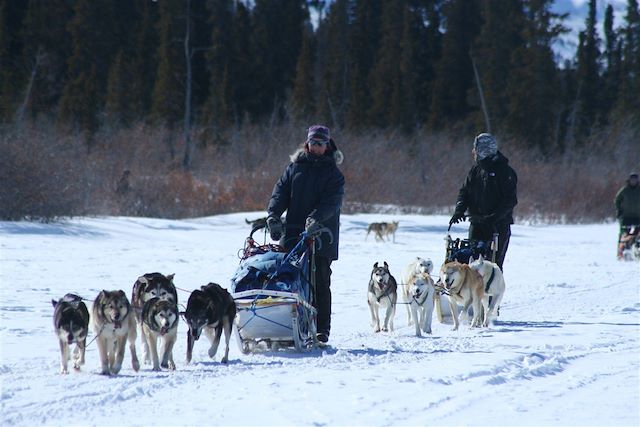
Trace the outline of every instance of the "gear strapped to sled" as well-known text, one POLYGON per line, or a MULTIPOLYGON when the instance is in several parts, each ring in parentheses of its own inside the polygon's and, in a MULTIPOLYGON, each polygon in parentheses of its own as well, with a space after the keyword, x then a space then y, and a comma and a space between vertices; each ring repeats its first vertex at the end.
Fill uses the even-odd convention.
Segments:
POLYGON ((261 227, 253 228, 242 252, 240 265, 231 280, 232 295, 237 305, 236 328, 238 341, 242 352, 247 353, 254 349, 258 343, 275 344, 282 346, 292 346, 299 351, 316 346, 316 324, 317 310, 312 306, 313 294, 313 261, 314 239, 309 237, 303 232, 296 246, 288 253, 279 245, 257 245, 251 235, 261 227))

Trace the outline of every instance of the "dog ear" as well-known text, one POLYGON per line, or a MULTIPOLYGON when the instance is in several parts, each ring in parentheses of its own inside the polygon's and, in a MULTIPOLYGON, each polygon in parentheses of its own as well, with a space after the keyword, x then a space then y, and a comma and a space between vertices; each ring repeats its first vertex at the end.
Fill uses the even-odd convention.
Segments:
POLYGON ((374 268, 378 268, 378 262, 375 262, 373 266, 374 268))
POLYGON ((481 264, 484 262, 484 258, 482 254, 480 254, 478 260, 481 264))
POLYGON ((166 277, 169 281, 173 282, 173 279, 175 275, 175 273, 173 273, 166 276, 166 277))
POLYGON ((143 276, 138 277, 137 281, 141 283, 142 284, 147 285, 148 283, 148 282, 147 278, 143 275, 143 276))
POLYGON ((384 261, 384 267, 388 269, 389 266, 388 265, 386 261, 384 261))

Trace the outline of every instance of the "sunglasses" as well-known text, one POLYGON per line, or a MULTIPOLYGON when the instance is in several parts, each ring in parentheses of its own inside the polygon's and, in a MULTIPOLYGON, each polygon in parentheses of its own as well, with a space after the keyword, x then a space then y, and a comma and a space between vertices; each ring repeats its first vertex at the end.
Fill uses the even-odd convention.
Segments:
POLYGON ((310 139, 307 143, 311 146, 314 146, 327 145, 327 141, 321 140, 310 139))

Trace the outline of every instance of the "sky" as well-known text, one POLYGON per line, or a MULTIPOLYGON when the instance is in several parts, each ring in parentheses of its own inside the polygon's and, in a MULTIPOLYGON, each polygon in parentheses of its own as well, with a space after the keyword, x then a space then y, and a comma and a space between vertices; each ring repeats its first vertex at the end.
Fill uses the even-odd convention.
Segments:
MULTIPOLYGON (((289 347, 243 354, 234 335, 227 364, 221 364, 222 347, 213 359, 207 355, 208 343, 204 336, 195 344, 192 364, 185 363, 187 325, 181 320, 174 354, 177 370, 155 372, 146 364, 137 373, 131 367, 129 348, 120 374, 109 377, 100 375, 96 342, 87 344, 86 364, 77 372, 60 375, 58 342, 53 329, 51 301, 71 292, 86 298, 88 306, 101 289, 121 289, 129 296, 136 277, 148 272, 174 273, 180 303, 185 304, 191 291, 213 280, 226 288, 239 265, 238 252, 249 232, 246 220, 264 216, 264 212, 248 212, 184 220, 118 217, 77 218, 56 223, 0 222, 0 425, 7 426, 415 426, 433 425, 506 426, 640 426, 640 262, 619 262, 614 254, 618 227, 613 223, 570 225, 515 224, 505 264, 506 290, 499 317, 487 328, 471 328, 466 323, 453 332, 451 319, 433 320, 433 333, 419 338, 407 321, 406 305, 397 304, 393 331, 374 333, 366 300, 366 291, 373 263, 386 261, 396 279, 416 256, 432 259, 437 271, 444 260, 448 216, 378 214, 341 215, 340 259, 332 265, 333 314, 329 347, 299 353, 289 347), (365 238, 369 222, 400 221, 394 242, 365 238)), ((465 238, 467 222, 453 226, 451 236, 465 238)))
MULTIPOLYGON (((588 0, 556 0, 553 5, 552 10, 559 13, 569 13, 565 21, 565 25, 570 31, 561 38, 561 42, 557 43, 554 50, 559 57, 565 60, 573 60, 577 51, 578 32, 585 30, 585 21, 588 14, 588 0)), ((598 29, 601 39, 603 38, 603 25, 605 10, 610 3, 614 10, 614 28, 620 26, 624 17, 627 4, 627 0, 598 0, 596 4, 597 6, 597 15, 598 29)))

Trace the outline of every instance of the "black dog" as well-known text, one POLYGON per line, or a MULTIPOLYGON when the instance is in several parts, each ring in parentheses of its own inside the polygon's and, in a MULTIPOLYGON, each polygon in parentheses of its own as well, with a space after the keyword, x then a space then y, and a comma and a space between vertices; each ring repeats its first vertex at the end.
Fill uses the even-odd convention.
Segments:
POLYGON ((79 370, 81 365, 85 364, 85 357, 86 339, 88 334, 89 314, 88 309, 80 296, 73 294, 67 294, 57 301, 53 300, 51 301, 54 308, 54 325, 56 334, 59 340, 61 359, 60 366, 62 367, 60 372, 64 374, 68 373, 68 362, 70 358, 69 350, 71 344, 75 343, 76 346, 73 352, 73 359, 74 369, 79 370))
POLYGON ((228 362, 229 342, 234 319, 236 315, 236 304, 229 292, 218 284, 210 283, 198 290, 194 290, 190 295, 184 315, 189 328, 187 346, 187 363, 191 362, 194 343, 198 340, 203 328, 211 343, 208 353, 212 359, 216 354, 222 333, 224 329, 226 343, 225 354, 222 359, 222 363, 228 362))

